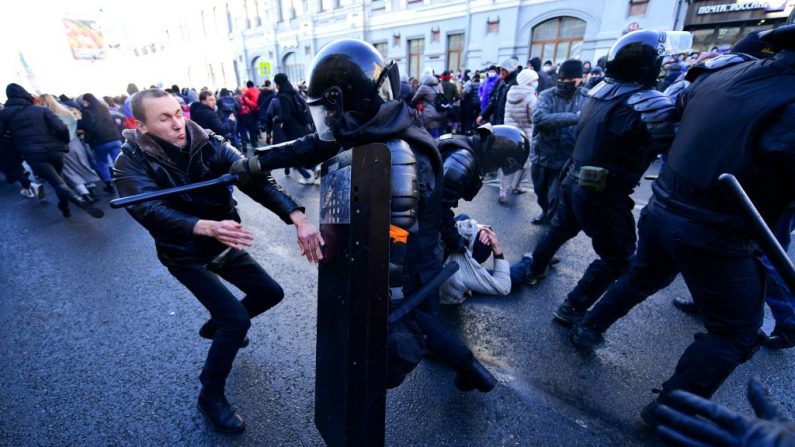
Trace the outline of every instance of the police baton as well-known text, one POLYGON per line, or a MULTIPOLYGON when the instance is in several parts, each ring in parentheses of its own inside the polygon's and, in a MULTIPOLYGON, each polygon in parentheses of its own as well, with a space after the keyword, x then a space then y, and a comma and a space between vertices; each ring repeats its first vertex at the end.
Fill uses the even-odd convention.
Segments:
POLYGON ((795 268, 792 262, 769 228, 736 178, 732 174, 724 173, 719 176, 719 183, 723 188, 736 203, 749 224, 751 225, 754 237, 766 256, 787 285, 791 292, 795 295, 795 268))
POLYGON ((433 293, 448 279, 457 271, 459 270, 459 266, 457 262, 451 261, 428 283, 423 286, 413 294, 405 299, 398 307, 389 314, 388 321, 389 324, 394 324, 424 301, 428 297, 433 293))
POLYGON ((214 186, 223 186, 236 184, 238 181, 238 175, 227 173, 217 178, 205 181, 149 192, 139 194, 115 199, 110 202, 110 206, 115 209, 165 197, 194 191, 214 186))

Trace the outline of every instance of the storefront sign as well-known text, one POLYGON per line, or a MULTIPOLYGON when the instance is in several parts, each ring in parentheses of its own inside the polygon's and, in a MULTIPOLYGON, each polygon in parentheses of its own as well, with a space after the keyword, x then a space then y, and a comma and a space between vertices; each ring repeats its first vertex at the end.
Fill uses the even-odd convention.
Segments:
POLYGON ((782 11, 786 6, 786 1, 777 0, 775 1, 756 1, 742 2, 730 4, 723 4, 704 6, 699 6, 697 15, 727 13, 763 9, 768 12, 775 11, 782 11))

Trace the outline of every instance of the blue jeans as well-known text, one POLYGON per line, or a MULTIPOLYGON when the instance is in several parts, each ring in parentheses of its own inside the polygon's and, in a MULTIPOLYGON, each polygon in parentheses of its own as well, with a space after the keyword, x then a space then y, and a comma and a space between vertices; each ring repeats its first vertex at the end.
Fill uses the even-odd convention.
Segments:
MULTIPOLYGON (((765 300, 771 310, 777 325, 782 325, 791 328, 795 328, 795 297, 781 277, 765 255, 762 260, 767 273, 767 286, 765 300)), ((775 236, 786 252, 789 246, 792 231, 795 226, 795 209, 791 208, 787 208, 782 215, 773 231, 775 236)))
POLYGON ((96 161, 99 175, 104 182, 111 182, 110 169, 111 164, 114 163, 121 151, 122 144, 120 140, 114 140, 100 144, 93 145, 92 148, 96 156, 96 161), (108 157, 112 160, 109 162, 108 157))

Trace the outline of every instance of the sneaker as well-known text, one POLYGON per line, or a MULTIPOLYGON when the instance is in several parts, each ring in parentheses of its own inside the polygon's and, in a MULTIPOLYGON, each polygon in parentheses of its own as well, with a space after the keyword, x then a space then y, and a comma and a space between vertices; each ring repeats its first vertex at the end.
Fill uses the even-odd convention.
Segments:
POLYGON ((549 271, 549 267, 548 265, 543 268, 543 270, 539 272, 534 271, 529 268, 522 281, 527 285, 533 286, 537 284, 539 280, 547 276, 549 271))
POLYGON ((298 179, 298 183, 304 185, 310 185, 314 184, 314 180, 312 177, 308 178, 307 178, 302 177, 298 179))
POLYGON ((27 198, 34 198, 36 195, 32 188, 22 188, 24 189, 20 190, 20 194, 27 198))
POLYGON ((574 326, 580 324, 586 314, 586 310, 576 307, 570 300, 566 299, 553 314, 554 320, 566 326, 574 326))
POLYGON ((571 340, 576 347, 589 350, 594 348, 597 345, 603 343, 603 336, 594 330, 586 326, 580 325, 576 325, 572 331, 571 336, 571 340))
POLYGON ((35 182, 31 182, 31 185, 29 189, 31 189, 39 200, 43 200, 45 197, 45 189, 42 184, 37 183, 35 182))

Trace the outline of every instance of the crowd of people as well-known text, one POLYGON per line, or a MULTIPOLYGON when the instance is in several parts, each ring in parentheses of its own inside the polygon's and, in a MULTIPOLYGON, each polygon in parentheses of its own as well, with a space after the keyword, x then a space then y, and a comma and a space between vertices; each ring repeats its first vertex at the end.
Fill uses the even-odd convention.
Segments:
MULTIPOLYGON (((752 33, 727 51, 698 54, 673 46, 683 34, 640 31, 623 36, 596 65, 573 58, 556 64, 532 56, 523 67, 514 57, 480 71, 425 71, 419 79, 401 76, 366 43, 350 39, 332 43, 317 54, 306 88, 298 88, 281 72, 258 88, 251 82, 237 90, 129 88, 127 98, 33 96, 15 83, 7 87, 8 100, 0 114, 3 142, 0 167, 8 182, 19 182, 23 196, 43 198, 42 178, 56 192, 63 215, 68 217, 70 202, 97 218, 96 187, 125 196, 199 181, 231 171, 240 176, 240 189, 296 228, 301 253, 314 263, 322 260, 323 239, 299 206, 269 175, 273 169, 298 169, 307 185, 316 181, 315 167, 342 149, 373 142, 386 143, 393 155, 391 249, 390 289, 407 297, 432 281, 445 262, 457 262, 462 269, 443 284, 439 295, 424 301, 404 317, 414 337, 423 340, 413 353, 431 351, 457 372, 455 385, 463 391, 493 389, 497 381, 464 344, 437 319, 438 304, 459 304, 471 293, 505 295, 521 287, 538 285, 558 261, 557 249, 582 231, 592 240, 596 257, 552 317, 570 328, 574 346, 593 350, 613 323, 681 273, 695 301, 679 304, 702 317, 707 333, 697 335, 655 401, 643 409, 642 420, 671 437, 688 414, 711 404, 690 397, 709 398, 732 372, 761 346, 778 349, 795 347, 795 299, 768 261, 767 280, 780 286, 768 300, 777 322, 769 337, 760 332, 765 279, 756 261, 758 252, 747 225, 717 192, 717 175, 728 171, 738 176, 786 246, 793 226, 791 171, 795 146, 795 58, 792 24, 768 33, 752 33), (528 170, 541 213, 528 221, 545 228, 535 247, 509 268, 494 229, 453 212, 459 200, 473 200, 489 173, 499 178, 498 203, 508 205, 510 196, 526 193, 521 183, 528 170), (636 228, 631 195, 652 161, 660 156, 665 162, 636 228), (750 84, 770 100, 739 105, 733 86, 750 84), (340 71, 334 56, 345 53, 353 66, 340 71), (281 143, 278 147, 246 155, 250 149, 281 143), (726 122, 743 122, 729 131, 726 122), (180 175, 165 173, 173 165, 180 175), (23 162, 36 176, 27 176, 23 162), (492 256, 492 269, 483 265, 492 256)), ((243 249, 252 241, 224 190, 197 196, 203 200, 183 204, 180 198, 137 205, 127 209, 154 237, 160 259, 172 275, 194 293, 212 315, 199 334, 213 340, 202 374, 199 407, 217 430, 237 432, 246 427, 241 417, 226 399, 223 387, 238 348, 246 345, 250 319, 277 305, 284 292, 243 249), (239 302, 217 279, 220 275, 248 294, 239 302)), ((409 366, 389 377, 396 387, 420 359, 399 358, 393 344, 390 359, 409 366)))

